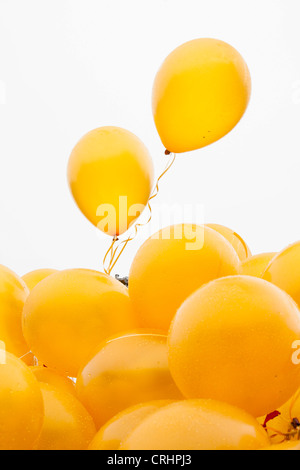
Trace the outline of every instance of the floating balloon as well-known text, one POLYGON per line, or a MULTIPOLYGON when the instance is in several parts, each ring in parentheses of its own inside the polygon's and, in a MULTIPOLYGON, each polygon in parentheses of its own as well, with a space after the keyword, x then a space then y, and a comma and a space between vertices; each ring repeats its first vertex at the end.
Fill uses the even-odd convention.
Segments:
POLYGON ((25 301, 29 294, 28 289, 22 279, 13 272, 4 266, 0 266, 0 341, 4 342, 7 351, 24 360, 28 365, 32 364, 32 355, 28 354, 29 350, 28 346, 25 341, 22 331, 22 313, 25 301))
POLYGON ((242 238, 234 231, 224 226, 217 224, 206 224, 206 226, 213 229, 225 237, 233 247, 236 251, 241 261, 242 261, 246 260, 250 255, 251 257, 251 252, 248 246, 242 238))
POLYGON ((265 271, 267 267, 271 261, 276 255, 278 253, 265 253, 254 256, 252 256, 247 259, 242 263, 241 270, 241 274, 262 278, 265 271))
POLYGON ((141 422, 121 445, 120 450, 230 450, 259 450, 269 445, 267 434, 254 418, 243 411, 223 403, 201 400, 191 400, 175 403, 160 409, 141 422))
POLYGON ((32 450, 40 434, 42 427, 44 414, 43 401, 38 382, 28 367, 20 360, 11 354, 6 352, 5 355, 5 360, 1 359, 0 364, 0 450, 32 450))
POLYGON ((69 450, 87 450, 89 444, 97 432, 93 420, 83 406, 72 394, 66 393, 59 389, 43 383, 40 386, 43 397, 45 409, 45 416, 41 435, 37 445, 37 450, 54 450, 58 451, 69 450))
POLYGON ((140 404, 125 410, 117 415, 102 427, 91 443, 88 450, 94 451, 99 450, 118 450, 122 442, 145 418, 156 411, 160 408, 172 403, 171 401, 165 400, 160 401, 156 401, 140 404))
POLYGON ((86 362, 91 351, 100 343, 113 335, 131 330, 136 327, 133 317, 133 312, 127 289, 119 282, 113 278, 95 271, 77 269, 62 271, 52 275, 40 282, 33 290, 26 301, 23 314, 23 328, 26 339, 32 351, 42 363, 70 377, 76 377, 80 367, 86 362))
POLYGON ((266 415, 285 403, 299 387, 300 379, 300 365, 293 361, 293 344, 300 339, 300 312, 295 303, 286 293, 272 284, 257 278, 248 276, 231 276, 213 281, 200 289, 187 299, 177 313, 171 326, 169 338, 169 364, 172 375, 179 388, 187 398, 210 398, 226 402, 244 409, 256 417, 266 415))
POLYGON ((73 381, 69 378, 60 374, 53 370, 46 367, 40 366, 31 367, 31 370, 39 382, 52 386, 66 393, 70 393, 74 395, 76 394, 75 389, 75 385, 73 381))
POLYGON ((280 253, 275 256, 266 269, 263 275, 264 279, 276 285, 288 293, 296 302, 300 306, 300 241, 285 249, 280 253))
POLYGON ((251 78, 247 65, 239 53, 231 46, 222 41, 214 39, 196 39, 181 46, 171 53, 164 62, 156 77, 153 92, 153 111, 156 127, 164 146, 171 152, 180 153, 195 150, 206 146, 218 140, 230 132, 240 120, 245 112, 248 105, 251 93, 251 78))
POLYGON ((22 277, 23 280, 27 286, 30 291, 40 282, 44 279, 52 274, 53 274, 58 271, 57 270, 49 269, 39 269, 41 270, 36 270, 28 273, 22 277))
POLYGON ((182 396, 175 385, 169 370, 167 352, 167 340, 166 336, 151 334, 134 334, 113 339, 99 347, 95 354, 79 373, 76 386, 78 397, 93 417, 98 428, 99 428, 119 412, 131 406, 151 400, 180 399, 182 396))
POLYGON ((168 331, 171 322, 181 304, 187 297, 204 284, 216 278, 239 273, 240 262, 236 252, 230 243, 216 231, 204 226, 199 226, 187 224, 183 224, 165 228, 148 239, 138 252, 132 264, 129 277, 129 292, 139 326, 145 328, 153 328, 168 331))
POLYGON ((72 194, 78 206, 83 213, 95 226, 108 235, 117 236, 128 230, 138 217, 148 202, 153 184, 153 164, 149 152, 141 141, 133 134, 126 130, 114 127, 104 127, 92 131, 83 137, 73 150, 68 164, 68 179, 72 194))

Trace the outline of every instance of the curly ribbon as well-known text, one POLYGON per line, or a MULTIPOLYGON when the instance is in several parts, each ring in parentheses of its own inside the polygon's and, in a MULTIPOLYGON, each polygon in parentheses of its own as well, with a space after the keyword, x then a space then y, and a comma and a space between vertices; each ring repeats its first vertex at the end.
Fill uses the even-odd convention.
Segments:
POLYGON ((152 212, 151 201, 157 197, 159 193, 159 184, 161 180, 166 174, 170 170, 174 163, 177 155, 166 150, 165 154, 170 155, 170 159, 165 169, 161 174, 157 180, 156 184, 150 197, 148 201, 147 206, 149 210, 149 217, 147 221, 143 223, 137 223, 134 227, 134 233, 125 240, 119 242, 119 238, 114 237, 112 242, 104 257, 103 262, 104 272, 109 275, 110 275, 115 266, 126 248, 129 242, 133 241, 136 237, 138 233, 140 228, 144 227, 149 224, 152 218, 152 212), (109 258, 109 263, 106 268, 106 263, 109 258))

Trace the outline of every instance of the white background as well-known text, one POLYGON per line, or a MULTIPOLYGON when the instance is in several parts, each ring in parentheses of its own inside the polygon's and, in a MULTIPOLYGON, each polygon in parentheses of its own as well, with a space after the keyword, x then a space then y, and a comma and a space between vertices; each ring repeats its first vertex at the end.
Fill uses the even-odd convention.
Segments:
MULTIPOLYGON (((0 0, 0 262, 21 274, 42 267, 64 268, 83 267, 101 269, 103 256, 110 239, 96 230, 80 213, 70 195, 66 179, 66 166, 71 149, 84 133, 101 125, 115 125, 127 128, 139 136, 150 149, 158 175, 165 163, 164 150, 154 127, 151 111, 151 89, 156 72, 166 55, 183 42, 197 37, 214 37, 229 42, 240 51, 248 63, 253 78, 253 93, 250 107, 241 123, 231 134, 219 142, 203 150, 179 156, 171 172, 162 184, 159 203, 165 205, 204 205, 204 219, 198 215, 195 221, 220 223, 232 227, 244 237, 254 252, 277 251, 300 238, 299 206, 300 202, 300 53, 300 0, 51 0, 0 0)), ((126 275, 133 256, 142 240, 150 234, 146 231, 129 248, 116 270, 126 275)), ((160 224, 158 206, 153 214, 157 229, 160 224)))

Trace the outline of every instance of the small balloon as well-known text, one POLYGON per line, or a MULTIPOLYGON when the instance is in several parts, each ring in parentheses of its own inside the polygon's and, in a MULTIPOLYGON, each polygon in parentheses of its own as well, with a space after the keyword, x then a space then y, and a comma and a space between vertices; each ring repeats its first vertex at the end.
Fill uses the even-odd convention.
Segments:
POLYGON ((117 127, 103 127, 94 130, 83 137, 75 147, 70 156, 68 168, 68 179, 72 194, 79 208, 92 224, 108 235, 117 236, 127 231, 139 216, 147 204, 152 189, 154 173, 153 164, 150 154, 140 139, 128 131, 117 127))
POLYGON ((164 62, 156 77, 153 92, 153 111, 155 123, 162 142, 168 151, 179 153, 195 150, 206 146, 220 139, 230 132, 240 120, 245 112, 249 102, 251 93, 251 77, 246 63, 238 51, 228 44, 222 41, 214 39, 197 39, 184 44, 171 53, 164 62))

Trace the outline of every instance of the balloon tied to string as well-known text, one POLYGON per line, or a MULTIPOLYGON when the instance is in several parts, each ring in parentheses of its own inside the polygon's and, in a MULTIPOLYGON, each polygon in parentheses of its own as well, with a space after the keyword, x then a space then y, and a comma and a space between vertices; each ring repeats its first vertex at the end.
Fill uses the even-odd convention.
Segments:
POLYGON ((176 154, 166 150, 165 155, 171 157, 164 171, 160 175, 157 180, 156 184, 150 197, 147 203, 147 205, 149 212, 149 216, 146 222, 140 223, 135 223, 133 234, 126 239, 121 241, 117 236, 114 236, 111 244, 104 257, 103 262, 104 272, 109 275, 110 275, 112 271, 122 255, 126 248, 129 243, 135 239, 139 231, 139 229, 148 225, 152 219, 152 209, 151 202, 158 196, 159 192, 159 184, 161 180, 169 171, 173 165, 176 158, 176 154))

